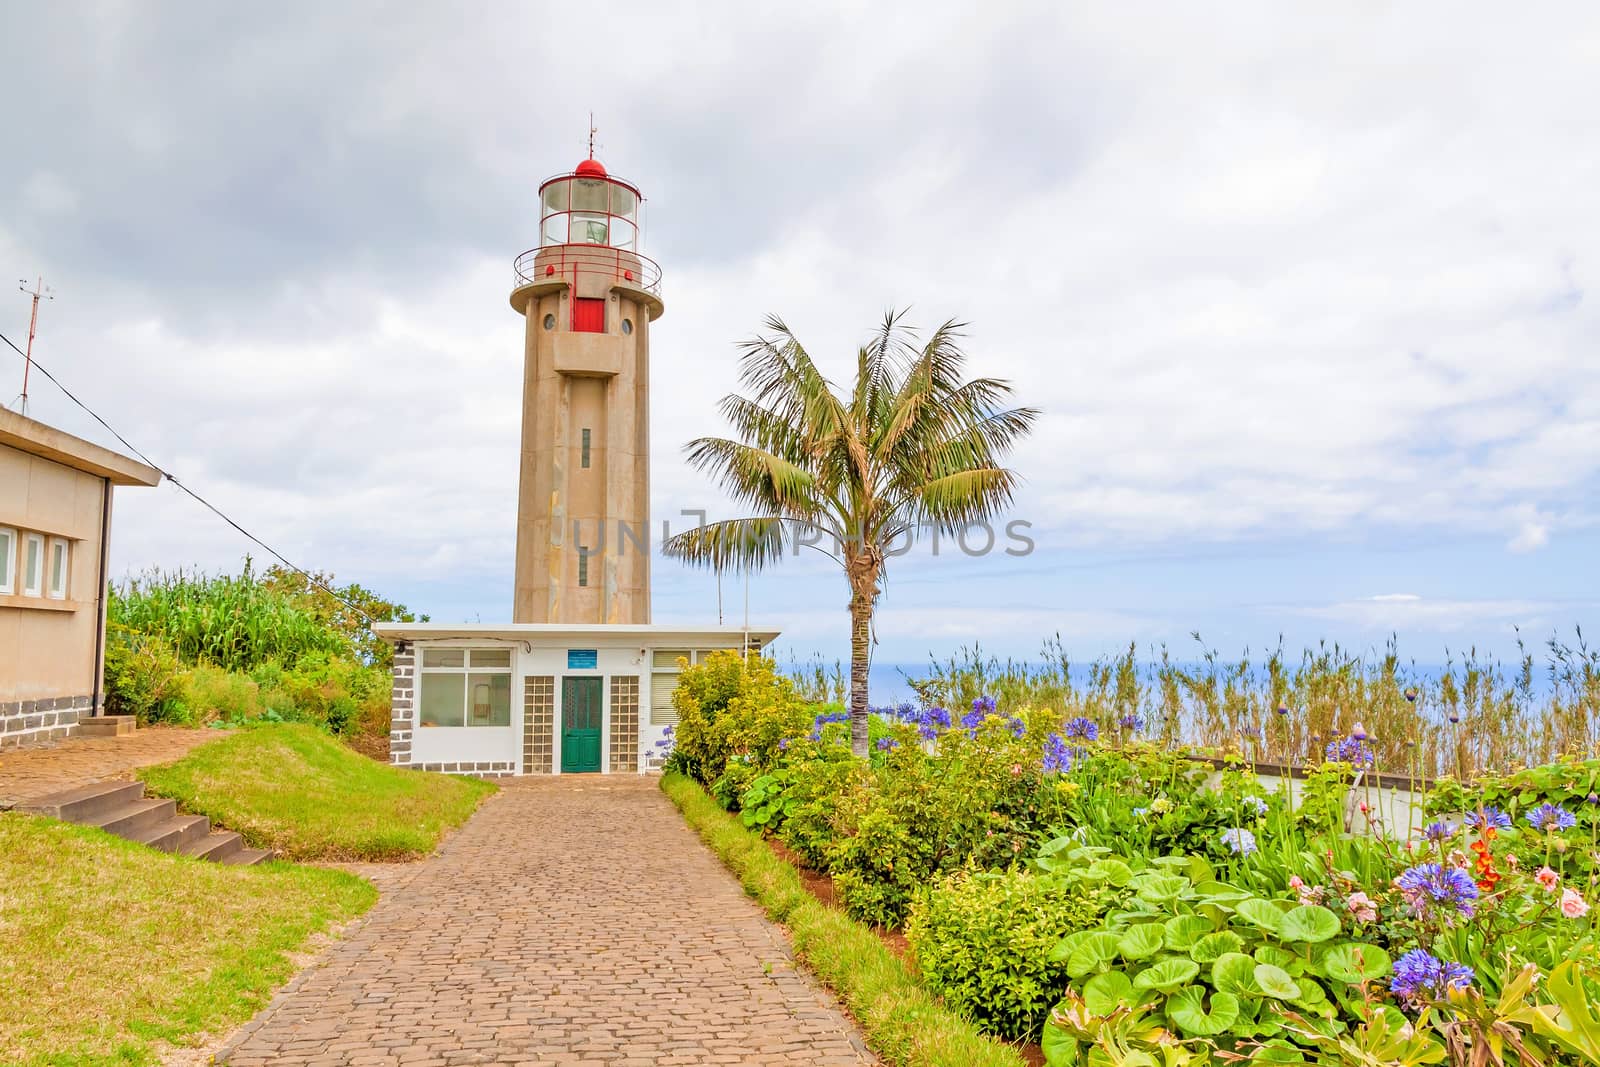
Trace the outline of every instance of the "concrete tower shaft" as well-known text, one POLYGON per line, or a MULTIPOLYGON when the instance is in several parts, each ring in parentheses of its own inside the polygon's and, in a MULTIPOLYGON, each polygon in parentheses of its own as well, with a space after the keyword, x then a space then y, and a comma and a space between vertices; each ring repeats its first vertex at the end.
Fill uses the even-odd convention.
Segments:
POLYGON ((638 189, 608 175, 596 160, 588 159, 570 174, 549 179, 540 187, 541 245, 519 256, 511 305, 525 317, 525 364, 513 621, 519 623, 650 623, 649 496, 649 324, 663 313, 657 266, 638 251, 638 189))

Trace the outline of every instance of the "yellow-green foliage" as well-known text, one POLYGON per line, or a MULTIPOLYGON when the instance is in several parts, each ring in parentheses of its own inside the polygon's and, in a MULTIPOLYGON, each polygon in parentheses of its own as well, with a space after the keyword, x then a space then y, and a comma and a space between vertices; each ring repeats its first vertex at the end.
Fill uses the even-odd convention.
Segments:
POLYGON ((394 768, 373 761, 316 728, 292 724, 265 724, 226 733, 171 764, 143 769, 137 773, 155 795, 176 798, 185 809, 241 833, 254 846, 273 848, 291 859, 392 860, 431 852, 447 830, 465 821, 495 785, 477 779, 394 768))
POLYGON ((1108 903, 1105 890, 1086 884, 1020 870, 1000 873, 958 872, 917 897, 911 908, 905 931, 926 984, 951 1006, 965 1013, 986 1030, 1010 1038, 1037 1038, 1044 1021, 1066 987, 1064 964, 1052 962, 1050 952, 1064 935, 1098 925, 1108 903))
POLYGON ((811 714, 789 679, 778 674, 772 660, 753 654, 747 657, 734 652, 716 652, 703 663, 685 668, 672 698, 680 719, 675 730, 674 765, 707 785, 723 775, 731 758, 738 756, 754 766, 766 766, 776 757, 781 739, 803 736, 811 727, 811 714))
POLYGON ((378 896, 369 883, 343 872, 273 863, 257 867, 234 867, 165 854, 94 830, 33 816, 0 813, 0 990, 0 1062, 25 1067, 66 1064, 154 1065, 163 1042, 183 1046, 203 1035, 225 1033, 254 1014, 295 970, 290 957, 314 933, 363 912, 378 896))
POLYGON ((838 995, 861 1026, 873 1050, 890 1067, 1024 1067, 1024 1059, 1015 1050, 977 1032, 971 1023, 933 997, 918 981, 912 969, 868 929, 810 896, 794 869, 778 858, 762 839, 719 808, 695 782, 677 773, 664 776, 661 787, 682 811, 687 822, 738 876, 745 889, 774 919, 788 927, 796 956, 838 995))

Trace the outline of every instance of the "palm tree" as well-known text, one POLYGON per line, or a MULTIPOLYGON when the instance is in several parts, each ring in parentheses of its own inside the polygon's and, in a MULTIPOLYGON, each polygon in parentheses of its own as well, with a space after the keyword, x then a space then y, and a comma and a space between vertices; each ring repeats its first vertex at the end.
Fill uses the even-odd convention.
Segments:
POLYGON ((923 343, 893 310, 870 341, 858 351, 856 382, 848 396, 838 393, 781 319, 767 319, 768 334, 743 342, 740 379, 749 395, 728 394, 719 406, 734 428, 734 438, 702 437, 685 448, 690 464, 714 477, 751 516, 707 524, 669 538, 662 547, 666 555, 721 571, 733 568, 756 570, 783 559, 786 532, 830 556, 843 567, 850 589, 851 648, 850 707, 852 745, 857 756, 868 754, 868 674, 872 619, 882 588, 887 548, 924 527, 957 537, 971 525, 989 520, 1010 503, 1018 477, 997 461, 1032 426, 1037 410, 1008 406, 1012 391, 1006 382, 986 377, 962 381, 961 323, 946 322, 923 343))

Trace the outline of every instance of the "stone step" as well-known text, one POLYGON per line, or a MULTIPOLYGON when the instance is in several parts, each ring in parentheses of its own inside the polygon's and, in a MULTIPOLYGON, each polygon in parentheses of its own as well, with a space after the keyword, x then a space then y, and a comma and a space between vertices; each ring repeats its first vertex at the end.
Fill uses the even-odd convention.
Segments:
POLYGON ((271 850, 267 850, 251 848, 243 848, 229 854, 221 862, 228 865, 245 866, 257 865, 272 858, 274 854, 271 850))
POLYGON ((165 852, 177 852, 186 844, 206 838, 210 829, 210 821, 206 816, 179 815, 141 830, 134 831, 121 835, 128 839, 165 852))
POLYGON ((174 818, 176 814, 176 803, 169 799, 145 798, 88 818, 77 820, 80 824, 97 827, 118 836, 128 837, 133 833, 174 818))
POLYGON ((82 822, 142 799, 144 792, 143 784, 136 781, 104 781, 89 784, 42 797, 18 806, 21 811, 48 816, 70 822, 82 822))
POLYGON ((238 833, 230 831, 214 831, 207 835, 186 843, 177 850, 180 854, 214 862, 224 862, 228 856, 243 849, 243 839, 238 833))
POLYGON ((137 724, 134 716, 94 716, 78 720, 76 735, 81 737, 126 736, 136 732, 137 724))

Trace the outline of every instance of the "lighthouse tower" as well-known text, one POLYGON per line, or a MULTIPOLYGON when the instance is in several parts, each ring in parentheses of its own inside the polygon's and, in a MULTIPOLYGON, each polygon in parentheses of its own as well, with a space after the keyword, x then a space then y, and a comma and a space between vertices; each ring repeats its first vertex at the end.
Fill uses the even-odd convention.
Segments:
POLYGON ((649 324, 663 313, 658 266, 640 253, 639 189, 611 175, 591 154, 570 173, 550 178, 540 186, 540 243, 518 257, 511 306, 525 318, 525 359, 513 622, 518 623, 650 623, 649 492, 649 324))

